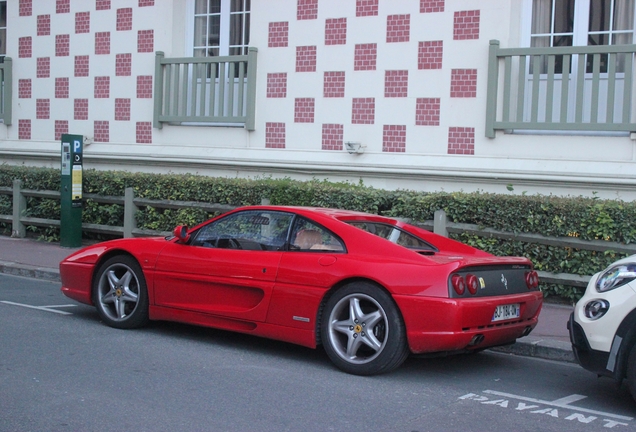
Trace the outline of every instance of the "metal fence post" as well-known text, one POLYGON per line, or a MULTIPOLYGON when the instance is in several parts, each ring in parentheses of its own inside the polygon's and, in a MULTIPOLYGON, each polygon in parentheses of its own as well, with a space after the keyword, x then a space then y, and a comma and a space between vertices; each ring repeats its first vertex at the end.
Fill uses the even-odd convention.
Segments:
POLYGON ((124 238, 128 238, 133 237, 133 232, 137 227, 136 219, 135 214, 139 208, 134 204, 134 191, 132 187, 125 188, 124 205, 124 228, 123 232, 124 238))
POLYGON ((12 237, 24 238, 26 235, 26 230, 25 225, 21 222, 21 218, 24 214, 26 210, 26 198, 21 191, 22 181, 18 179, 13 180, 13 210, 12 233, 12 237))
POLYGON ((444 210, 437 210, 434 214, 434 233, 448 238, 447 221, 447 216, 444 210))

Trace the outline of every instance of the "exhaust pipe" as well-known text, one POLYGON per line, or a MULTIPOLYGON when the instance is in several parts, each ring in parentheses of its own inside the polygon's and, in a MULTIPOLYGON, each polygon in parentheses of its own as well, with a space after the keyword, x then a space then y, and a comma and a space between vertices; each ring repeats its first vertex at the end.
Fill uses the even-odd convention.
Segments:
POLYGON ((474 336, 473 337, 469 343, 468 346, 474 346, 478 345, 482 343, 485 337, 483 334, 478 334, 474 336))

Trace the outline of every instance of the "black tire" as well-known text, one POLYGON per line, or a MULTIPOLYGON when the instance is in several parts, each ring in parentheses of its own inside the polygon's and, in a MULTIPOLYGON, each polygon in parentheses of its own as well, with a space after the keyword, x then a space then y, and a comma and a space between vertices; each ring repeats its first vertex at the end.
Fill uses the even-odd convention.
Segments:
POLYGON ((143 326, 149 322, 147 285, 142 271, 136 260, 126 254, 110 258, 101 265, 94 280, 93 287, 94 303, 102 320, 109 326, 122 329, 131 329, 143 326))
POLYGON ((632 348, 629 355, 628 359, 626 377, 628 388, 635 401, 636 399, 636 343, 632 348))
POLYGON ((372 375, 386 373, 400 366, 407 359, 409 352, 406 339, 405 327, 400 313, 391 296, 381 289, 369 283, 357 282, 345 286, 334 293, 326 302, 321 321, 321 337, 324 348, 331 361, 340 369, 353 375, 372 375))

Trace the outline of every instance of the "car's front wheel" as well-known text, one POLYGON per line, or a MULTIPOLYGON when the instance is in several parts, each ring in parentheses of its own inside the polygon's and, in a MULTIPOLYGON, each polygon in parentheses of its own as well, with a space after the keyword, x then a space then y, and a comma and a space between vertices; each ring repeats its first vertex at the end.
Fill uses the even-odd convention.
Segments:
POLYGON ((391 296, 381 289, 369 283, 358 282, 347 285, 333 294, 325 304, 321 328, 321 335, 326 353, 337 367, 346 372, 358 375, 371 375, 389 372, 402 364, 409 354, 405 332, 405 327, 400 313, 391 296))
POLYGON ((627 382, 628 387, 633 398, 636 400, 636 343, 632 348, 630 353, 628 357, 627 370, 626 376, 627 382))
POLYGON ((124 255, 113 257, 104 262, 99 269, 95 279, 93 288, 94 300, 98 313, 103 321, 108 325, 116 328, 127 329, 139 327, 145 325, 149 320, 148 307, 148 297, 146 283, 142 270, 136 260, 129 256, 124 255))

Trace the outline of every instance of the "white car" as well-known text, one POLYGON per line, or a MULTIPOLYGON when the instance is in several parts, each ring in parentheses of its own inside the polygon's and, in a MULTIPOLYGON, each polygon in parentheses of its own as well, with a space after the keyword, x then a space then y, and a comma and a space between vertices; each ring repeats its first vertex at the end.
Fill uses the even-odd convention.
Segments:
POLYGON ((599 375, 613 378, 620 383, 625 379, 633 397, 636 399, 636 254, 616 262, 603 271, 594 275, 591 279, 584 295, 577 303, 568 323, 568 327, 574 355, 582 367, 599 375))

